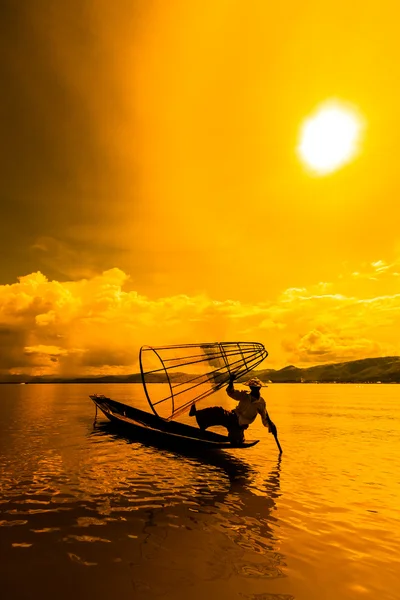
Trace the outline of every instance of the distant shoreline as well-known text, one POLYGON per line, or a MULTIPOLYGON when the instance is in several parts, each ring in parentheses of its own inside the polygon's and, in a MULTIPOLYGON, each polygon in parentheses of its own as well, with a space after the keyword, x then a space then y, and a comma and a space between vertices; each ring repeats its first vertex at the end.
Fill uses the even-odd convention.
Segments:
MULTIPOLYGON (((267 384, 285 383, 342 384, 348 383, 359 384, 377 384, 400 383, 400 356, 389 356, 387 357, 370 358, 331 364, 325 364, 302 368, 291 365, 278 370, 272 369, 261 369, 249 372, 245 378, 257 376, 263 382, 267 384)), ((67 378, 59 377, 33 377, 22 374, 8 377, 8 381, 4 378, 0 383, 27 384, 49 383, 66 384, 81 384, 85 383, 96 384, 142 384, 141 373, 133 373, 128 375, 102 375, 90 377, 84 376, 67 378)), ((170 373, 171 384, 176 382, 183 383, 188 382, 194 377, 193 373, 170 373)), ((168 383, 165 374, 154 373, 146 378, 146 383, 168 383)), ((220 375, 211 371, 209 377, 217 382, 220 375)), ((242 376, 236 383, 243 383, 246 379, 242 376)))

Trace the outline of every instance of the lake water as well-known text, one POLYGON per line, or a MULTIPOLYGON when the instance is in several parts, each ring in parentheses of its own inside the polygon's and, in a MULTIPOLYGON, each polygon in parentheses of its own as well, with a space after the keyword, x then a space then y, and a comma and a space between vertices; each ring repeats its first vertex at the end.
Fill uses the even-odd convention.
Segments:
MULTIPOLYGON (((140 385, 0 385, 0 590, 4 599, 129 598, 136 600, 201 600, 216 598, 234 600, 336 600, 359 599, 399 600, 400 592, 400 385, 274 385, 264 392, 271 418, 277 426, 284 453, 280 459, 274 440, 258 419, 248 430, 247 437, 260 439, 258 446, 199 456, 182 455, 115 436, 103 424, 102 416, 93 428, 95 409, 87 395, 97 392, 146 409, 140 385)), ((234 404, 222 390, 207 402, 230 407, 234 404)))

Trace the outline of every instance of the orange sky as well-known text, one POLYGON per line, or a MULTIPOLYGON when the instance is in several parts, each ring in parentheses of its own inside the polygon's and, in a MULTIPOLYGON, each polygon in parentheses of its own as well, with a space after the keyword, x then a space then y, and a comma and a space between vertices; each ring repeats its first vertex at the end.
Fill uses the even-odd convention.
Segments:
POLYGON ((305 365, 400 353, 397 335, 400 310, 400 251, 397 149, 399 124, 398 5, 394 2, 289 2, 279 5, 262 0, 242 1, 127 0, 58 3, 28 0, 19 6, 8 0, 0 8, 2 216, 0 224, 0 374, 23 372, 128 372, 133 369, 139 345, 220 340, 253 340, 263 342, 271 354, 265 366, 305 365), (354 105, 364 119, 365 130, 359 155, 342 168, 327 176, 314 176, 301 164, 296 150, 302 123, 319 105, 331 99, 354 105))

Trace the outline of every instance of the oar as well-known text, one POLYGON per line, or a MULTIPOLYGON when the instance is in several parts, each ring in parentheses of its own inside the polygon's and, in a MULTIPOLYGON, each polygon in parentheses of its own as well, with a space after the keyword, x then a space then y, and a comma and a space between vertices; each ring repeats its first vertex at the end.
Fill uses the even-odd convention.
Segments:
POLYGON ((279 450, 281 454, 283 452, 278 439, 277 429, 275 424, 269 419, 269 426, 270 430, 274 437, 279 450))

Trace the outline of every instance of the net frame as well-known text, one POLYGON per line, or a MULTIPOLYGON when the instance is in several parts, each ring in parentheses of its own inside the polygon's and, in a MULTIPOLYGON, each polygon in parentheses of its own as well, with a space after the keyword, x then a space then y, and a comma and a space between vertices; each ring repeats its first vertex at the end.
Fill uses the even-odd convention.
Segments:
POLYGON ((189 344, 162 346, 142 346, 139 355, 139 363, 143 387, 148 403, 154 414, 163 419, 170 420, 179 415, 188 411, 193 404, 216 392, 228 383, 231 373, 238 379, 255 368, 269 355, 263 344, 256 342, 213 342, 211 343, 189 344), (171 381, 170 374, 176 369, 209 362, 210 369, 185 381, 171 381), (152 401, 149 389, 149 376, 163 374, 169 387, 169 394, 157 401, 152 401), (159 368, 149 370, 145 369, 144 360, 148 353, 153 353, 159 362, 159 368), (172 404, 169 416, 164 417, 159 414, 156 407, 168 401, 172 404), (176 398, 182 394, 193 390, 194 394, 191 399, 176 407, 176 398), (210 383, 211 387, 196 395, 196 389, 205 383, 210 383), (163 358, 162 354, 174 351, 178 354, 177 358, 163 358), (215 368, 211 367, 211 361, 215 362, 215 368), (187 384, 191 384, 189 388, 185 387, 187 384), (180 351, 182 356, 178 357, 180 351))

